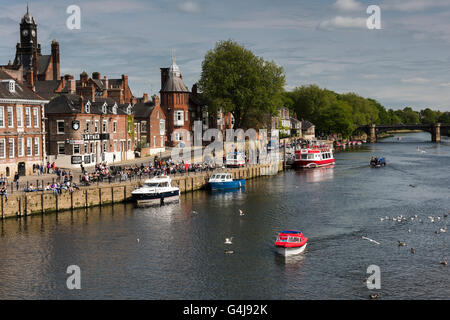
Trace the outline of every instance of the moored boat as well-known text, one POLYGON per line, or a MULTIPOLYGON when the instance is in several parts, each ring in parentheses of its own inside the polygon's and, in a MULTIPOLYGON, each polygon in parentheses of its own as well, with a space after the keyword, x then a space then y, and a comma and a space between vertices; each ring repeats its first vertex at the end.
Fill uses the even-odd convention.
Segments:
POLYGON ((214 173, 210 178, 208 182, 209 187, 213 190, 230 189, 234 189, 238 188, 245 187, 245 179, 233 179, 231 174, 229 173, 224 172, 220 173, 214 173))
POLYGON ((295 166, 302 168, 314 168, 326 166, 331 165, 335 163, 335 161, 332 150, 329 146, 315 146, 313 147, 300 149, 295 152, 295 166))
POLYGON ((135 201, 138 206, 155 205, 159 204, 163 204, 169 202, 179 201, 179 187, 171 187, 171 178, 167 176, 160 176, 145 180, 143 187, 138 188, 131 192, 133 200, 135 201))
POLYGON ((306 248, 308 238, 304 236, 302 232, 295 230, 285 230, 278 234, 275 244, 276 249, 279 254, 286 256, 302 253, 306 248))

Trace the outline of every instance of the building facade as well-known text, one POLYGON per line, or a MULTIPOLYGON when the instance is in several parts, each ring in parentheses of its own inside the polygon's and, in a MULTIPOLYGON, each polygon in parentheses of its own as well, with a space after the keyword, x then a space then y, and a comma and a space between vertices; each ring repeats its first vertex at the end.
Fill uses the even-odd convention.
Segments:
POLYGON ((53 99, 46 107, 45 112, 47 120, 48 136, 47 161, 54 162, 57 167, 72 168, 79 168, 82 163, 85 168, 99 163, 106 162, 111 165, 121 161, 134 159, 134 123, 131 104, 119 104, 110 98, 97 98, 94 103, 80 95, 66 94, 53 99))
POLYGON ((161 100, 161 106, 166 116, 167 134, 167 142, 168 146, 188 146, 192 143, 191 135, 192 125, 191 112, 189 105, 190 94, 188 89, 183 82, 181 73, 178 66, 175 61, 175 58, 172 58, 172 65, 168 68, 161 68, 161 88, 160 92, 161 100))
POLYGON ((165 114, 160 105, 160 100, 158 96, 154 94, 151 101, 145 100, 133 105, 133 110, 136 136, 136 147, 141 151, 141 156, 148 155, 157 154, 165 151, 166 129, 166 119, 165 114))
POLYGON ((4 71, 0 70, 0 175, 7 176, 13 176, 17 172, 21 175, 31 174, 33 170, 33 165, 38 165, 42 164, 44 160, 45 148, 45 126, 43 120, 42 122, 44 106, 48 101, 43 99, 37 95, 25 85, 14 78, 9 74, 4 71))

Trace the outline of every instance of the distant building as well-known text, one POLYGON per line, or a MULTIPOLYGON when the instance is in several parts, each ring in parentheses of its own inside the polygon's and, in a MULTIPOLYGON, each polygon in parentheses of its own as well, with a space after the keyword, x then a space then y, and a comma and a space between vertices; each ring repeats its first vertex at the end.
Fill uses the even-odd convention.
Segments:
POLYGON ((135 129, 135 145, 141 152, 141 156, 155 154, 165 151, 166 127, 166 117, 160 105, 160 98, 156 95, 152 96, 152 101, 145 100, 145 94, 144 99, 133 106, 135 129))
POLYGON ((69 94, 64 94, 51 100, 45 108, 48 135, 47 158, 48 162, 55 162, 56 167, 73 168, 80 168, 80 163, 86 167, 105 162, 109 164, 134 158, 134 123, 131 104, 119 104, 112 98, 96 98, 94 102, 81 95, 69 94))
POLYGON ((311 123, 312 122, 306 120, 302 120, 301 122, 302 134, 303 139, 312 140, 315 138, 315 125, 311 123))
POLYGON ((293 117, 290 117, 291 125, 291 136, 301 137, 302 135, 302 122, 296 118, 295 114, 293 117))
POLYGON ((47 101, 37 95, 25 85, 4 71, 0 69, 0 174, 4 176, 12 176, 17 172, 21 175, 31 174, 33 170, 33 165, 43 163, 45 151, 45 127, 42 120, 43 116, 44 105, 47 101))
POLYGON ((285 134, 283 135, 290 136, 291 134, 291 120, 289 114, 289 109, 283 107, 279 109, 279 113, 278 116, 273 116, 271 120, 271 128, 272 130, 277 129, 279 130, 280 134, 285 134))

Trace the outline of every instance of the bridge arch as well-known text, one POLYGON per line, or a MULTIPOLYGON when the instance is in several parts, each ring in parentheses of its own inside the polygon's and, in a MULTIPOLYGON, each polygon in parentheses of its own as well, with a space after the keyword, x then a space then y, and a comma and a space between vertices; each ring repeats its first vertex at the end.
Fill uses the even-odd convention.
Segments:
POLYGON ((377 134, 382 132, 400 130, 420 130, 425 131, 430 133, 431 135, 432 142, 441 142, 441 128, 447 133, 450 128, 450 124, 446 124, 442 125, 439 123, 435 123, 433 124, 419 124, 407 125, 403 124, 389 125, 377 125, 373 124, 356 127, 355 131, 364 131, 368 136, 369 142, 374 143, 377 141, 377 134))

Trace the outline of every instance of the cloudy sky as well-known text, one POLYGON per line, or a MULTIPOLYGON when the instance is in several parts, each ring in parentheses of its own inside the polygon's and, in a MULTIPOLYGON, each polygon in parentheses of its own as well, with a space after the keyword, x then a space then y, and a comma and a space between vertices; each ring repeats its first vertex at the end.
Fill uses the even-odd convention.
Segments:
MULTIPOLYGON (((44 54, 49 54, 51 41, 54 37, 60 42, 62 58, 62 73, 74 74, 77 79, 83 70, 90 74, 95 71, 112 78, 128 73, 133 93, 138 96, 144 92, 157 93, 160 88, 160 67, 169 67, 172 49, 176 49, 176 58, 186 84, 190 87, 200 78, 202 57, 220 40, 233 39, 268 60, 272 60, 284 67, 288 90, 301 85, 314 84, 339 92, 353 92, 376 99, 389 108, 400 108, 408 105, 418 110, 427 107, 450 111, 450 0, 216 0, 59 0, 30 0, 30 11, 38 24, 38 38, 44 54), (369 30, 366 26, 368 4, 380 5, 381 9, 381 30, 369 30), (77 4, 81 9, 81 30, 69 30, 66 26, 67 6, 77 4)), ((26 10, 26 1, 0 0, 0 64, 5 64, 14 58, 16 44, 19 38, 19 22, 26 10)))

